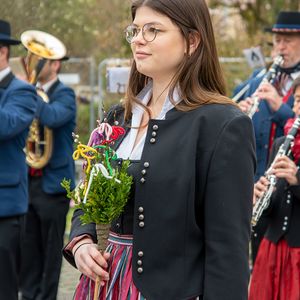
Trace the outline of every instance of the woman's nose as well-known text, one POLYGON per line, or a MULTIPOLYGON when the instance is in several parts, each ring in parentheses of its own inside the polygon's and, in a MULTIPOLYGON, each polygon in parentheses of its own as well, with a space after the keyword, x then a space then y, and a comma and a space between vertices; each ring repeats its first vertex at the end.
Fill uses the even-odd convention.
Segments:
POLYGON ((139 30, 135 37, 132 39, 132 43, 144 43, 146 42, 143 36, 142 30, 139 30))

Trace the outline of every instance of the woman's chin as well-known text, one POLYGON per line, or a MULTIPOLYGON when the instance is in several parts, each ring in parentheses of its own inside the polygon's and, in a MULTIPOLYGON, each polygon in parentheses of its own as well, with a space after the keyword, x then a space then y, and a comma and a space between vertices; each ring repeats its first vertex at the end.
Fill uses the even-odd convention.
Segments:
POLYGON ((148 77, 151 77, 151 72, 148 68, 143 65, 145 64, 137 63, 136 62, 136 67, 139 73, 140 73, 148 77))

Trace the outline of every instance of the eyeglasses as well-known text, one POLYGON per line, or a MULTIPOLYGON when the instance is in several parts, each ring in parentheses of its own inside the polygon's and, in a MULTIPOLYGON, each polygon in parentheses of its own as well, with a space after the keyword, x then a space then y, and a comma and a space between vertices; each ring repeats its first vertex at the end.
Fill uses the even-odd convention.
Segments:
POLYGON ((140 28, 135 25, 130 25, 124 30, 126 39, 129 42, 127 43, 132 43, 133 39, 138 35, 141 30, 142 30, 142 35, 144 40, 148 42, 152 42, 156 37, 157 33, 161 31, 160 29, 157 29, 153 23, 146 23, 148 24, 144 24, 142 28, 140 28))

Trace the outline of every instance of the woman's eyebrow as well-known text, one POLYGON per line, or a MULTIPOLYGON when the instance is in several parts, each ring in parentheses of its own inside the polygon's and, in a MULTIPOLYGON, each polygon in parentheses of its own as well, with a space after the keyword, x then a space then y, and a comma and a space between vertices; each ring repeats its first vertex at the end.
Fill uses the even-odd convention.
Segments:
MULTIPOLYGON (((154 22, 148 22, 142 25, 144 26, 146 24, 160 25, 164 25, 162 23, 153 21, 154 22)), ((138 24, 133 22, 132 25, 139 26, 138 24)))

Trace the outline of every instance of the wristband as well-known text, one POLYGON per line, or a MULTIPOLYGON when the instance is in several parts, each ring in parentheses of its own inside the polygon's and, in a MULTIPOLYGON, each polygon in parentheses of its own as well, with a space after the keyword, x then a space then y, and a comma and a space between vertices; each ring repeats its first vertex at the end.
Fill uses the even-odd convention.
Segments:
POLYGON ((90 242, 87 242, 80 244, 76 249, 73 254, 74 259, 75 257, 75 255, 77 251, 82 245, 91 244, 93 243, 90 242))

